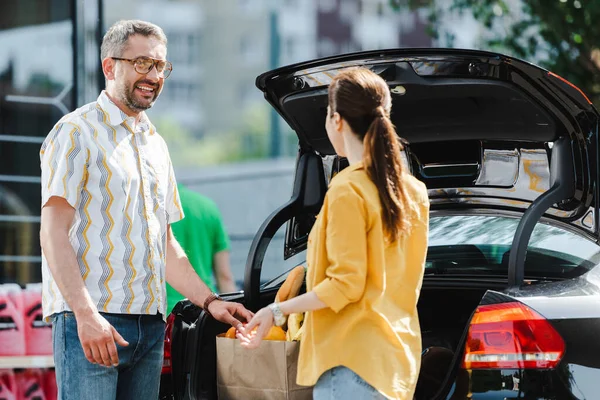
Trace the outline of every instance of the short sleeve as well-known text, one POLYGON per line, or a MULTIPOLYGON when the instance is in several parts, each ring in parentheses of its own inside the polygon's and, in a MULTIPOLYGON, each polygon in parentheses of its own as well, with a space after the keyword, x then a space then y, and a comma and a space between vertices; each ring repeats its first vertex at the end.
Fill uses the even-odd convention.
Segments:
POLYGON ((184 215, 182 207, 176 180, 173 166, 170 157, 168 159, 169 177, 168 188, 167 190, 166 201, 167 223, 170 224, 174 223, 184 218, 184 215))
POLYGON ((49 134, 43 143, 40 152, 41 182, 43 208, 51 197, 56 196, 64 198, 74 209, 78 204, 82 187, 87 176, 87 169, 88 149, 78 128, 67 122, 57 124, 49 134))

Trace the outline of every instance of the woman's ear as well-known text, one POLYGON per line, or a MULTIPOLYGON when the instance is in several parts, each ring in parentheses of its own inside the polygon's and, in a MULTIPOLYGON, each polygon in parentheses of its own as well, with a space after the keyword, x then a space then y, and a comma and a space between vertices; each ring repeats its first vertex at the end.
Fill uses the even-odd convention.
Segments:
POLYGON ((344 122, 345 122, 341 116, 338 112, 335 112, 333 115, 333 122, 337 132, 341 132, 342 131, 344 122))

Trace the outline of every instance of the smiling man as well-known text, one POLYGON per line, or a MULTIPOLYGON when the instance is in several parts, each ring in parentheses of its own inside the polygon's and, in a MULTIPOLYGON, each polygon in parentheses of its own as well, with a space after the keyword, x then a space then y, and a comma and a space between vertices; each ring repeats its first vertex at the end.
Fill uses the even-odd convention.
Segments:
POLYGON ((239 327, 241 318, 248 321, 252 314, 239 304, 221 301, 198 277, 172 233, 170 225, 183 217, 173 169, 166 145, 144 112, 153 106, 173 68, 167 57, 167 38, 160 27, 143 21, 120 21, 111 27, 104 37, 101 49, 102 66, 107 86, 95 102, 86 105, 63 117, 50 132, 41 148, 42 192, 41 231, 44 317, 53 321, 54 358, 60 399, 157 399, 163 355, 164 323, 167 315, 166 282, 220 321, 239 327))

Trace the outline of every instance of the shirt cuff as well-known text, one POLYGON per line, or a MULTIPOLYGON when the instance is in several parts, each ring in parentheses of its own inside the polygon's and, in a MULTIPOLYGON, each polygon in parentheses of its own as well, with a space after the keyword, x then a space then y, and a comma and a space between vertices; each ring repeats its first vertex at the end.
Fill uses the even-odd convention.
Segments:
POLYGON ((76 208, 77 199, 77 195, 70 193, 76 193, 76 191, 72 191, 66 194, 65 194, 63 190, 56 190, 52 189, 45 191, 42 195, 41 208, 43 208, 49 200, 53 197, 57 197, 62 198, 67 201, 67 202, 71 207, 76 208))
POLYGON ((169 213, 167 217, 167 222, 168 224, 172 224, 176 222, 180 221, 185 218, 183 211, 180 212, 179 210, 174 210, 173 213, 169 213))
POLYGON ((342 310, 346 305, 350 303, 349 299, 345 296, 343 292, 337 287, 331 278, 327 278, 321 282, 311 289, 323 303, 324 303, 336 313, 342 310))

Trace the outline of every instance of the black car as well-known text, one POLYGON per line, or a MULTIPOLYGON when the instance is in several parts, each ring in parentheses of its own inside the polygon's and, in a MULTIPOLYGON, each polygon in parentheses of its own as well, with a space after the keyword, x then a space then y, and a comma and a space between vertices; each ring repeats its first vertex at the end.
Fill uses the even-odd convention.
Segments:
MULTIPOLYGON (((329 179, 348 164, 336 156, 324 129, 328 84, 338 71, 354 66, 368 67, 386 80, 393 96, 392 119, 400 136, 406 139, 405 161, 412 173, 427 185, 431 202, 430 241, 422 290, 418 306, 424 349, 416 399, 600 399, 600 267, 598 127, 599 114, 584 93, 561 77, 520 60, 489 52, 439 49, 404 49, 350 54, 293 65, 262 74, 256 79, 259 90, 298 135, 299 147, 292 197, 266 219, 254 238, 246 264, 244 291, 226 296, 254 311, 270 303, 287 274, 266 283, 260 280, 264 258, 277 231, 285 229, 284 258, 302 257, 311 227, 323 201, 329 179)), ((229 328, 211 318, 187 301, 177 304, 172 331, 172 383, 175 398, 216 399, 215 336, 229 328)))

